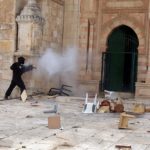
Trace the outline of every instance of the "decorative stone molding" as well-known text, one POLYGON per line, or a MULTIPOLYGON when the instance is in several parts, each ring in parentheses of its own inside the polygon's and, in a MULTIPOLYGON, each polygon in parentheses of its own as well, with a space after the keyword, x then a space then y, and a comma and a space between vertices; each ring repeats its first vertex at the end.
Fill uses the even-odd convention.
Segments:
POLYGON ((149 93, 150 89, 150 84, 149 83, 145 83, 137 82, 136 85, 136 90, 135 95, 136 93, 135 97, 148 98, 150 97, 150 91, 149 93))
POLYGON ((88 19, 90 24, 90 25, 94 25, 96 21, 95 18, 90 18, 88 19))
POLYGON ((40 9, 37 5, 36 0, 28 0, 28 3, 27 4, 21 12, 22 13, 18 16, 17 16, 16 20, 18 23, 21 22, 30 22, 43 23, 44 21, 44 19, 42 18, 40 9))
POLYGON ((64 5, 64 0, 51 0, 61 5, 64 5))
POLYGON ((16 20, 18 24, 18 51, 29 54, 31 51, 35 53, 36 52, 38 52, 42 44, 43 29, 44 19, 41 14, 40 8, 38 6, 36 0, 28 0, 27 6, 26 4, 23 10, 22 10, 20 15, 18 16, 17 16, 16 20))
POLYGON ((1 25, 0 23, 0 30, 8 30, 13 28, 13 25, 11 24, 6 24, 2 23, 1 25))
POLYGON ((93 55, 93 51, 94 37, 94 25, 96 21, 95 22, 95 18, 89 18, 88 21, 89 22, 88 29, 89 27, 88 31, 88 35, 87 48, 87 64, 85 65, 87 65, 86 69, 87 67, 87 71, 90 75, 91 74, 93 66, 92 67, 93 62, 92 61, 93 57, 92 59, 93 55))
POLYGON ((128 8, 126 9, 133 8, 138 8, 136 7, 141 8, 145 7, 146 3, 145 1, 141 0, 135 0, 137 1, 133 0, 116 0, 118 1, 114 0, 106 0, 108 1, 103 0, 103 6, 108 9, 109 8, 113 9, 116 8, 128 8))
MULTIPOLYGON (((124 14, 125 15, 117 15, 119 16, 115 18, 110 20, 104 24, 102 26, 102 30, 103 28, 101 35, 101 40, 102 38, 106 43, 108 35, 110 34, 113 29, 121 25, 126 25, 133 29, 137 35, 139 40, 139 46, 145 46, 145 41, 144 26, 138 21, 134 18, 124 14)), ((100 43, 103 44, 105 43, 100 43)))

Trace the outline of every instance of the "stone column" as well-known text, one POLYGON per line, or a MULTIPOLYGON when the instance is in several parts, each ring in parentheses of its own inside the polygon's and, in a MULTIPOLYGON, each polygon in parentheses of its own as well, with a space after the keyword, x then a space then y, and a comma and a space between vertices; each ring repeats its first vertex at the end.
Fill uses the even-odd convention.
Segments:
POLYGON ((18 48, 17 53, 26 54, 24 55, 29 54, 34 53, 34 52, 39 50, 41 45, 42 45, 41 40, 42 42, 42 35, 43 25, 44 19, 42 18, 40 9, 37 5, 36 0, 28 0, 28 2, 27 4, 21 12, 22 13, 18 16, 17 16, 16 20, 18 24, 18 48))
MULTIPOLYGON (((136 84, 136 91, 135 96, 138 97, 142 97, 149 98, 150 96, 150 20, 149 22, 150 18, 150 3, 149 1, 149 5, 147 17, 148 21, 146 22, 147 24, 146 30, 145 28, 147 34, 146 35, 146 46, 144 47, 139 47, 140 50, 140 48, 142 49, 146 47, 146 51, 145 56, 142 57, 142 54, 140 57, 140 54, 138 59, 140 59, 141 57, 142 63, 140 64, 145 63, 145 67, 144 68, 145 72, 144 74, 146 75, 143 75, 144 77, 142 81, 141 82, 138 76, 138 80, 139 80, 136 84)), ((138 66, 139 68, 139 65, 138 66)))
POLYGON ((92 63, 93 49, 94 35, 94 29, 95 19, 94 18, 90 18, 89 21, 89 31, 87 32, 89 32, 88 36, 89 34, 88 40, 89 38, 88 43, 88 48, 87 53, 88 51, 87 56, 87 61, 88 59, 87 64, 87 73, 91 74, 92 70, 92 63))
POLYGON ((147 67, 146 65, 147 69, 146 82, 146 83, 150 83, 150 1, 149 3, 149 7, 148 10, 149 8, 148 13, 148 19, 147 32, 147 44, 146 42, 147 48, 147 67))
MULTIPOLYGON (((40 51, 42 44, 43 26, 44 20, 41 14, 40 8, 38 6, 36 0, 28 0, 27 4, 25 6, 21 12, 20 15, 17 16, 16 20, 18 24, 18 42, 17 46, 18 46, 17 50, 14 55, 15 55, 16 58, 20 56, 22 56, 26 58, 26 62, 30 62, 30 63, 35 65, 38 58, 40 54, 40 51)), ((36 87, 36 82, 32 76, 32 72, 28 72, 30 73, 24 75, 24 80, 26 81, 27 91, 28 89, 28 94, 31 94, 37 90, 36 87)))
MULTIPOLYGON (((147 63, 147 72, 146 79, 146 83, 150 83, 150 49, 148 47, 148 55, 147 60, 148 58, 147 63)), ((149 43, 150 45, 150 36, 149 38, 148 41, 149 39, 149 43)), ((148 32, 150 32, 149 30, 148 32)), ((150 47, 150 46, 149 46, 149 47, 150 47)))

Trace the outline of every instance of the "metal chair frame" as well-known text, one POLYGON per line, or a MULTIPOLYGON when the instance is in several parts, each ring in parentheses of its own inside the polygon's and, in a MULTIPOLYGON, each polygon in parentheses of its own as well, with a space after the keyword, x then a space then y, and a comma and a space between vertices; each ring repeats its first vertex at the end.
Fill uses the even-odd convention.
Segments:
POLYGON ((67 88, 67 87, 71 88, 72 86, 67 85, 63 84, 60 88, 51 88, 48 93, 48 95, 53 96, 53 95, 57 95, 64 96, 62 95, 69 96, 71 95, 65 92, 67 92, 71 93, 72 91, 68 89, 67 88))

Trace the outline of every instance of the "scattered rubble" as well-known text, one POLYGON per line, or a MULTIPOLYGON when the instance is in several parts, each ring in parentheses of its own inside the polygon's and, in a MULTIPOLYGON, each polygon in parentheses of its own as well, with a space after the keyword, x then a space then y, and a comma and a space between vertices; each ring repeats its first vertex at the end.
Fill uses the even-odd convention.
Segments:
POLYGON ((53 110, 49 110, 43 112, 45 113, 57 113, 58 107, 58 105, 54 105, 54 106, 53 110))
POLYGON ((145 113, 145 105, 143 104, 134 104, 133 112, 138 114, 142 114, 145 113))
POLYGON ((130 115, 125 113, 121 113, 120 116, 119 124, 118 128, 120 129, 124 129, 128 128, 128 120, 131 118, 135 118, 135 116, 134 115, 130 115))
MULTIPOLYGON (((3 115, 11 115, 14 110, 20 113, 14 123, 14 119, 10 119, 15 115, 12 115, 9 119, 10 124, 8 126, 3 119, 2 122, 3 127, 7 126, 5 131, 0 130, 3 134, 7 134, 7 138, 14 139, 17 137, 18 142, 14 141, 12 148, 21 149, 20 145, 21 146, 26 146, 21 148, 31 149, 35 146, 43 146, 48 147, 44 149, 49 149, 49 145, 51 144, 50 150, 51 149, 78 149, 80 150, 86 147, 88 149, 92 149, 97 150, 93 148, 102 149, 104 145, 106 149, 115 148, 121 150, 131 150, 131 147, 128 147, 126 144, 132 145, 133 150, 137 148, 139 144, 143 149, 149 148, 149 141, 145 139, 149 137, 150 133, 149 128, 149 122, 144 122, 149 120, 149 116, 145 112, 141 114, 133 112, 134 108, 132 104, 130 107, 131 112, 127 111, 127 107, 126 102, 122 99, 114 99, 112 100, 104 98, 99 99, 97 96, 88 99, 88 101, 95 105, 96 111, 89 114, 83 114, 83 110, 85 106, 84 98, 80 99, 69 97, 60 97, 55 99, 41 98, 40 107, 36 108, 29 106, 39 104, 35 99, 31 101, 26 101, 26 103, 22 103, 22 101, 18 101, 2 102, 2 104, 7 104, 6 106, 0 105, 1 109, 6 109, 7 113, 3 112, 2 116, 3 115), (51 111, 55 109, 55 104, 59 104, 61 109, 59 110, 59 114, 51 111), (130 125, 131 128, 135 127, 134 130, 117 130, 119 129, 129 129, 130 125), (61 132, 62 124, 66 128, 61 132), (128 122, 130 118, 133 119, 132 123, 128 122), (123 104, 124 110, 119 110, 123 104), (121 106, 116 112, 116 106, 121 106), (43 110, 47 108, 49 109, 43 113, 43 110), (18 130, 15 132, 13 132, 12 128, 18 130), (122 145, 114 145, 117 143, 122 143, 122 145), (141 139, 145 143, 140 143, 141 139), (82 108, 79 106, 84 103, 82 108), (115 106, 115 107, 112 107, 112 102, 115 106), (133 136, 135 138, 132 142, 133 136), (33 141, 29 142, 31 138, 33 141), (66 143, 65 144, 64 139, 66 139, 66 143), (22 120, 25 119, 25 122, 22 120), (104 110, 106 111, 99 111, 104 110)), ((2 148, 7 148, 8 145, 4 145, 2 148)), ((136 102, 135 104, 142 104, 136 102)))
POLYGON ((121 145, 115 145, 117 146, 114 146, 120 150, 131 150, 131 146, 121 145))
POLYGON ((52 115, 54 116, 49 116, 48 119, 48 128, 51 129, 61 129, 61 126, 60 115, 52 115))

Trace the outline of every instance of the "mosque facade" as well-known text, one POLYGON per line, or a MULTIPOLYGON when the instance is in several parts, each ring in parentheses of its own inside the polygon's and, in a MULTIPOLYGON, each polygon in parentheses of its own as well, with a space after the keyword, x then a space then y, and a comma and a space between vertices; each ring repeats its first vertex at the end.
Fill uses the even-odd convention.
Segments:
MULTIPOLYGON (((9 66, 20 56, 24 56, 30 63, 37 65, 37 61, 42 55, 47 48, 51 48, 56 52, 61 54, 69 47, 76 47, 78 54, 78 71, 76 75, 77 88, 83 95, 85 92, 94 93, 99 93, 104 90, 115 91, 123 93, 128 93, 137 97, 150 97, 150 25, 149 21, 150 15, 150 0, 6 0, 0 0, 0 62, 1 66, 0 71, 0 78, 1 82, 0 91, 0 96, 3 96, 10 82, 12 73, 9 66)), ((51 78, 45 75, 41 76, 35 75, 31 72, 23 76, 26 86, 27 84, 28 93, 32 93, 40 91, 48 91, 50 87, 56 87, 63 83, 63 79, 58 74, 51 78)))

